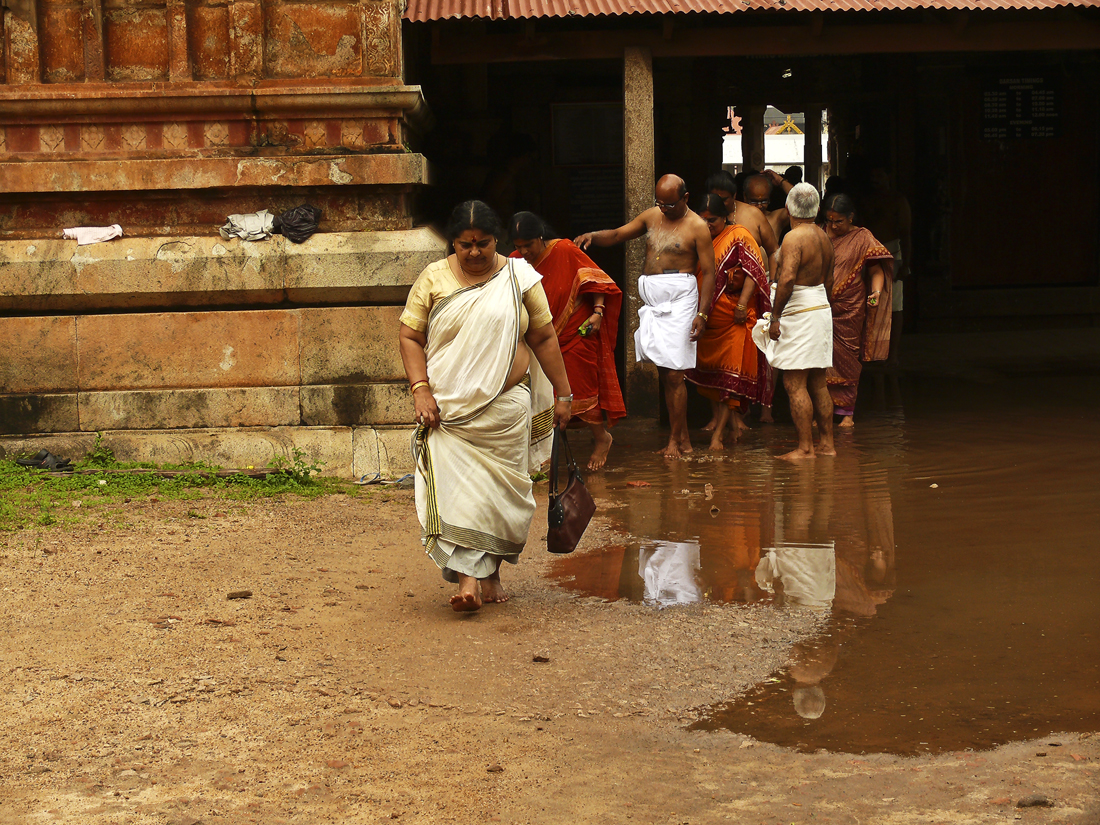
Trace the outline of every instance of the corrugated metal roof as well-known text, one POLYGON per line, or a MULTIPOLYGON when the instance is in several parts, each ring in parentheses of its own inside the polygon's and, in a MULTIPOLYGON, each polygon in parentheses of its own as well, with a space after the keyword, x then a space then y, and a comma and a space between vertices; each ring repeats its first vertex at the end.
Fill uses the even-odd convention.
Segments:
POLYGON ((746 11, 775 10, 800 11, 847 11, 937 9, 977 10, 1038 9, 1095 5, 1094 0, 408 0, 404 18, 413 21, 467 18, 479 18, 495 20, 550 17, 583 17, 604 15, 700 13, 716 13, 727 14, 746 11))

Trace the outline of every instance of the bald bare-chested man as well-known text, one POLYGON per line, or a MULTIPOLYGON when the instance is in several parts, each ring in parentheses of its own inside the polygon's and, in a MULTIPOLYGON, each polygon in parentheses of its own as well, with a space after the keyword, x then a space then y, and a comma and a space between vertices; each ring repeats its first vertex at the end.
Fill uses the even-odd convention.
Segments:
POLYGON ((836 455, 833 437, 833 404, 826 382, 826 371, 832 364, 832 315, 829 300, 833 276, 833 246, 828 237, 815 223, 820 200, 816 188, 802 182, 791 189, 786 203, 793 226, 784 239, 779 256, 779 275, 775 286, 770 324, 757 324, 752 335, 774 368, 783 369, 784 383, 790 399, 791 411, 799 440, 798 448, 780 457, 788 460, 811 459, 818 455, 836 455), (816 417, 820 438, 816 453, 812 437, 812 422, 816 417))
POLYGON ((685 371, 695 366, 696 342, 705 329, 714 290, 715 270, 713 247, 706 223, 688 207, 688 192, 684 181, 676 175, 665 175, 657 182, 655 205, 618 229, 585 233, 574 240, 583 251, 590 245, 611 246, 645 235, 646 239, 646 256, 643 274, 638 278, 638 292, 645 305, 639 309, 639 326, 635 334, 637 360, 656 364, 663 385, 672 430, 668 445, 661 453, 667 457, 679 457, 692 451, 687 424, 687 392, 685 384, 685 371), (696 269, 701 275, 696 281, 696 269))

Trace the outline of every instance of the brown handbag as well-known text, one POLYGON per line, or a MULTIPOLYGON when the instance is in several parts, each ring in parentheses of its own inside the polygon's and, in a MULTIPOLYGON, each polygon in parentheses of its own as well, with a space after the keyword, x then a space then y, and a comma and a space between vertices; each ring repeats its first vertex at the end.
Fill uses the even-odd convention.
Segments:
POLYGON ((573 552, 580 540, 596 509, 595 503, 586 487, 570 449, 564 430, 555 428, 553 439, 549 477, 549 495, 547 549, 552 553, 565 554, 573 552), (558 464, 560 449, 564 448, 568 473, 568 479, 564 490, 559 492, 558 464))

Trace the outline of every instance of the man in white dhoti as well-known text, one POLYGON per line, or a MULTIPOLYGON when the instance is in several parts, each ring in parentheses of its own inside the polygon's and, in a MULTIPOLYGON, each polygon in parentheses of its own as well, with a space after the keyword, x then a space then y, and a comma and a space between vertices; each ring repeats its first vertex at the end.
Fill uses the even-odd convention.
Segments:
POLYGON ((790 398, 791 412, 799 440, 797 449, 780 457, 788 460, 811 459, 818 455, 836 455, 833 437, 833 403, 826 384, 826 371, 832 364, 832 317, 829 300, 833 274, 833 248, 828 236, 815 224, 820 198, 814 186, 803 183, 792 188, 788 195, 787 205, 792 227, 785 237, 778 254, 777 281, 773 287, 772 310, 752 329, 753 338, 773 368, 783 370, 784 385, 790 398), (812 436, 812 422, 816 418, 821 437, 815 454, 812 436))
POLYGON ((590 245, 611 246, 646 235, 645 271, 638 279, 638 292, 644 303, 639 310, 639 325, 634 337, 638 360, 656 364, 663 385, 672 430, 668 446, 661 453, 667 457, 679 457, 692 451, 687 425, 687 392, 685 384, 685 370, 695 367, 696 341, 705 329, 713 294, 715 275, 713 246, 706 223, 688 207, 688 192, 684 181, 676 175, 666 175, 657 182, 655 205, 618 229, 585 233, 574 240, 583 251, 590 245))

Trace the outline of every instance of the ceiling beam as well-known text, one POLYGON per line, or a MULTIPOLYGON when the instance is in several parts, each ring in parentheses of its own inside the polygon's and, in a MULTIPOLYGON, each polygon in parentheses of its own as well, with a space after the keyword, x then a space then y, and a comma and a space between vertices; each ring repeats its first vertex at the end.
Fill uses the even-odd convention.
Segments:
POLYGON ((845 55, 950 52, 1068 51, 1100 49, 1100 22, 1051 20, 982 22, 971 14, 962 28, 957 20, 941 23, 901 23, 854 25, 832 24, 827 25, 735 26, 693 29, 678 28, 670 39, 664 29, 538 33, 528 38, 508 34, 452 35, 445 26, 433 24, 432 62, 438 64, 486 63, 621 58, 626 47, 648 47, 654 57, 845 55))

